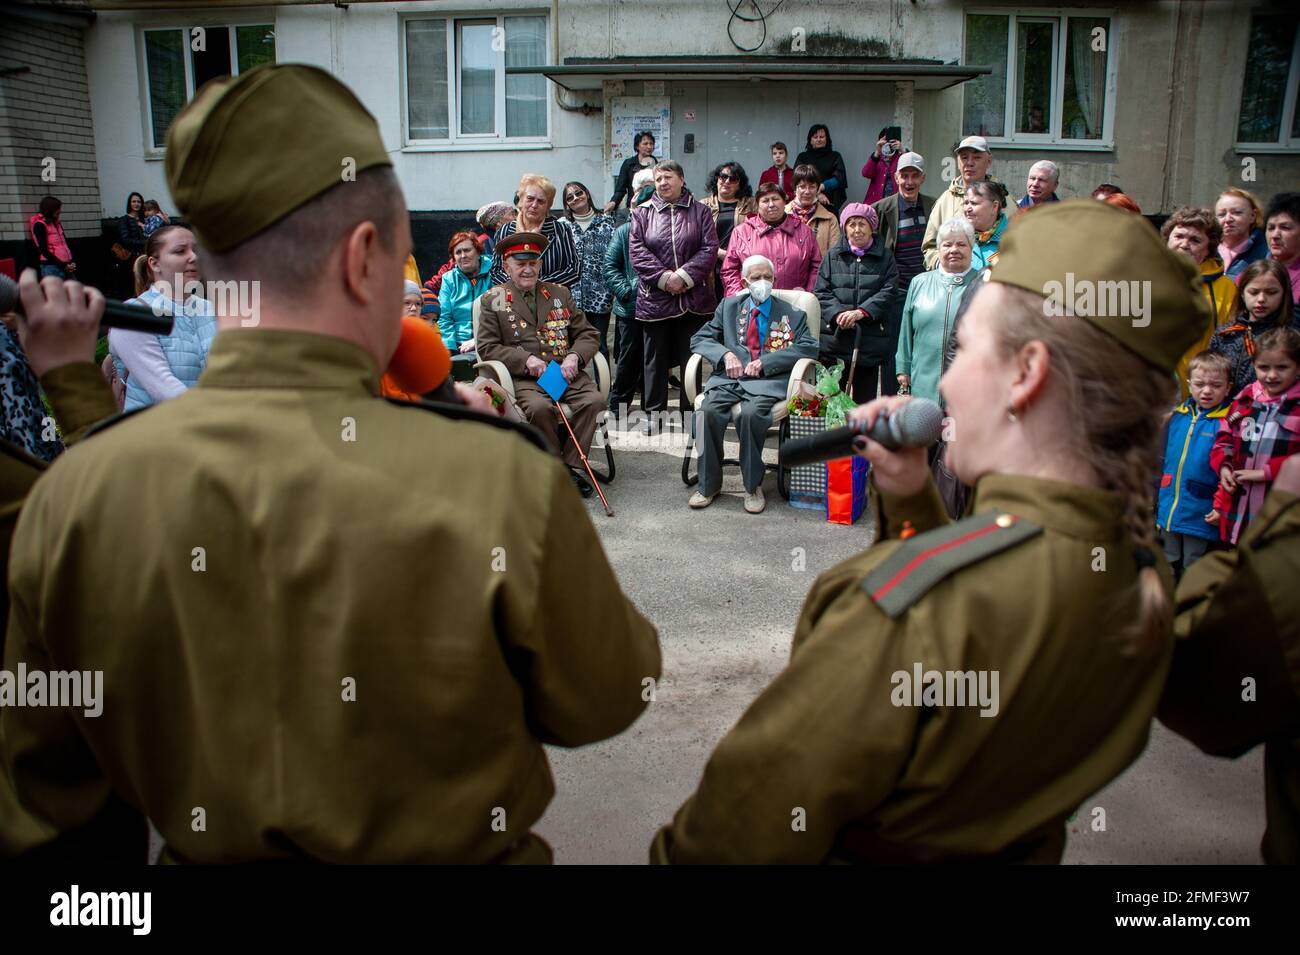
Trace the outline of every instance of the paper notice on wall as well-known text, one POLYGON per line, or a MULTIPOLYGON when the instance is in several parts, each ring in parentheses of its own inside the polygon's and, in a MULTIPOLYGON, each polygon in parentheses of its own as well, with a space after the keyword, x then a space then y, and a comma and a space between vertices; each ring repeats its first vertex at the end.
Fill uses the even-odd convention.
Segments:
POLYGON ((655 137, 654 155, 661 158, 669 158, 670 142, 670 104, 668 99, 663 97, 612 97, 610 101, 611 129, 607 167, 607 181, 611 186, 624 160, 636 153, 633 144, 635 134, 649 130, 655 137))

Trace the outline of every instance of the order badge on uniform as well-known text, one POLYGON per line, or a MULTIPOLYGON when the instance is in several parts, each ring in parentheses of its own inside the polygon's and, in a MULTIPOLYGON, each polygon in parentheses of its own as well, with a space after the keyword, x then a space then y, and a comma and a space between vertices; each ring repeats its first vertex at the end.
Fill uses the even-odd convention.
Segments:
POLYGON ((552 360, 538 380, 538 384, 553 400, 558 401, 567 390, 569 383, 565 378, 559 363, 552 360))

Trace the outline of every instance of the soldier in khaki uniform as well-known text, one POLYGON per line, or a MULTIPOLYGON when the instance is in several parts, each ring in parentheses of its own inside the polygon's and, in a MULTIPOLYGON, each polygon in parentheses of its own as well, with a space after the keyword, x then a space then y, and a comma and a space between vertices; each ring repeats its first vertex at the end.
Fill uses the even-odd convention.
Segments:
MULTIPOLYGON (((1174 395, 1173 368, 1206 317, 1194 270, 1167 251, 1147 224, 1090 199, 1053 204, 1009 228, 990 282, 979 290, 959 330, 959 354, 940 385, 952 418, 951 467, 975 489, 973 517, 950 524, 929 475, 925 448, 890 452, 869 441, 878 543, 817 578, 795 631, 790 663, 717 746, 697 791, 653 841, 652 860, 660 862, 755 862, 1060 861, 1068 815, 1133 761, 1144 748, 1172 654, 1170 573, 1154 543, 1149 487, 1162 415, 1174 395), (1067 272, 1078 290, 1104 280, 1150 281, 1146 315, 1105 316, 1064 301, 1067 272)), ((867 420, 910 399, 884 397, 854 412, 867 420)))
POLYGON ((171 193, 201 242, 213 279, 261 282, 257 327, 225 315, 198 386, 176 400, 124 418, 73 448, 36 484, 20 516, 12 549, 10 622, 5 668, 103 670, 103 714, 93 719, 77 709, 4 707, 0 718, 0 856, 79 838, 109 817, 148 816, 165 837, 167 859, 216 862, 288 859, 339 862, 546 862, 551 851, 531 830, 555 791, 542 743, 575 746, 616 735, 637 717, 661 665, 655 631, 620 590, 580 499, 560 464, 514 431, 378 398, 380 374, 398 344, 403 265, 411 248, 407 215, 377 124, 345 86, 318 68, 280 64, 207 84, 171 125, 165 165, 171 193))
POLYGON ((569 422, 584 454, 588 453, 604 403, 595 383, 584 370, 599 349, 599 333, 574 302, 568 289, 561 285, 538 281, 539 261, 549 242, 541 233, 513 233, 497 248, 510 281, 483 294, 476 337, 479 359, 501 361, 513 377, 515 396, 528 421, 537 428, 573 471, 574 481, 586 497, 593 491, 583 474, 580 454, 559 419, 555 403, 537 382, 551 361, 559 362, 568 387, 561 399, 570 410, 569 422))
POLYGON ((1299 455, 1285 462, 1259 514, 1254 518, 1235 550, 1213 553, 1198 561, 1183 578, 1178 587, 1175 632, 1180 638, 1159 713, 1161 721, 1211 755, 1236 757, 1264 743, 1265 801, 1267 825, 1261 848, 1264 861, 1271 864, 1300 864, 1300 586, 1300 459, 1299 455))

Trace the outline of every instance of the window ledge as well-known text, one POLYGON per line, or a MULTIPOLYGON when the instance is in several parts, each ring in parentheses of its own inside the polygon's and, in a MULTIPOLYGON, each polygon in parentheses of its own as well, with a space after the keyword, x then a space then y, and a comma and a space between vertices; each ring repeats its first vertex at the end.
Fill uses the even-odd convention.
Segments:
POLYGON ((548 141, 486 141, 479 143, 413 143, 403 146, 400 151, 404 153, 439 153, 538 150, 548 150, 553 148, 553 144, 548 141))
POLYGON ((1113 152, 1115 144, 1102 142, 1071 143, 1061 142, 1026 142, 1002 141, 990 138, 985 138, 991 149, 1000 150, 1064 151, 1087 152, 1113 152))
POLYGON ((150 148, 146 148, 143 159, 147 162, 162 161, 165 159, 165 150, 161 150, 150 148))
POLYGON ((1264 144, 1256 145, 1238 144, 1233 147, 1236 154, 1241 155, 1261 154, 1266 155, 1300 155, 1300 146, 1286 146, 1278 144, 1264 144))

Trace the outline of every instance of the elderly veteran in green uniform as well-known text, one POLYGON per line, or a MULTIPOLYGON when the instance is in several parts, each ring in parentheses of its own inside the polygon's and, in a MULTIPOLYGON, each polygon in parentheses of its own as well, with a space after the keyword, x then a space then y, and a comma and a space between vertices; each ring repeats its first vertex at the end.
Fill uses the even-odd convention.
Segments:
MULTIPOLYGON (((790 662, 716 747, 697 791, 653 841, 652 859, 661 862, 755 862, 1060 861, 1069 814, 1134 761, 1145 746, 1172 653, 1171 577, 1154 542, 1150 481, 1163 412, 1174 396, 1173 368, 1207 318, 1194 270, 1166 249, 1148 225, 1103 204, 1083 200, 1053 204, 1009 228, 1000 260, 959 326, 959 354, 940 384, 952 420, 951 465, 975 489, 973 517, 950 524, 930 478, 925 448, 890 451, 868 441, 878 542, 817 578, 797 623, 790 662), (1151 282, 1150 318, 1065 316, 1062 285, 1071 271, 1076 283, 1132 279, 1151 282)), ((911 399, 891 396, 854 410, 867 423, 911 399)))
POLYGON ((1261 509, 1234 550, 1209 554, 1189 570, 1178 586, 1175 631, 1180 638, 1159 713, 1160 721, 1211 755, 1236 757, 1264 743, 1266 829, 1260 847, 1267 864, 1300 864, 1300 586, 1300 456, 1293 456, 1284 463, 1261 509))
POLYGON ((596 385, 584 370, 599 349, 600 334, 575 304, 566 286, 538 281, 540 259, 549 242, 542 234, 523 232, 509 236, 496 247, 510 281, 486 292, 481 299, 477 338, 478 358, 503 362, 513 379, 516 399, 530 424, 534 424, 571 469, 575 484, 585 497, 594 492, 584 475, 580 453, 559 420, 555 401, 536 382, 552 361, 559 362, 568 387, 562 399, 571 412, 567 417, 584 455, 588 453, 604 403, 596 385))
POLYGON ((560 464, 516 432, 464 408, 384 401, 378 384, 399 339, 403 266, 411 248, 407 211, 376 123, 346 86, 315 67, 277 64, 207 83, 170 125, 165 164, 170 192, 201 243, 212 279, 260 282, 260 313, 250 325, 224 314, 200 383, 182 398, 121 419, 71 449, 36 484, 19 519, 11 552, 11 614, 5 668, 103 670, 102 714, 93 718, 74 708, 5 707, 0 712, 0 854, 13 855, 65 841, 89 851, 97 825, 132 814, 152 820, 166 841, 166 858, 179 861, 547 862, 551 850, 530 831, 555 792, 543 743, 576 746, 615 735, 637 718, 660 662, 655 631, 621 592, 580 499, 560 464))

